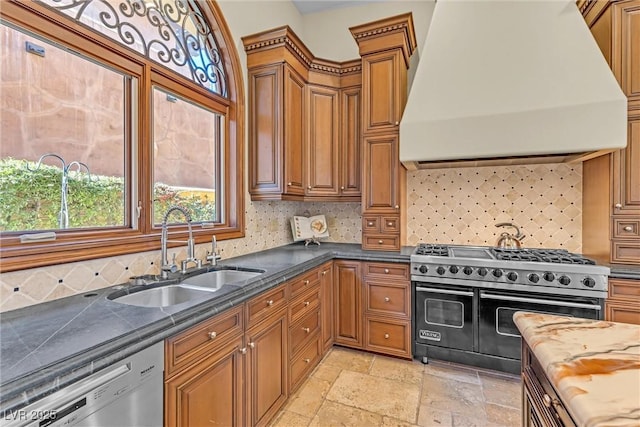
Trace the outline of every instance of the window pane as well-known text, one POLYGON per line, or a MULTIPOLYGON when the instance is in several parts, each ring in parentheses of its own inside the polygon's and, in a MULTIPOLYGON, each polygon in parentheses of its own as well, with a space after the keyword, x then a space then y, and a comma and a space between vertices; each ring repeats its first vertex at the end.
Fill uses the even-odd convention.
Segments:
POLYGON ((178 73, 205 88, 222 96, 227 97, 226 75, 222 58, 213 33, 201 13, 195 0, 96 0, 90 1, 66 0, 38 0, 59 12, 109 37, 119 43, 178 73))
POLYGON ((224 116, 158 88, 153 88, 153 122, 154 218, 154 224, 161 224, 164 214, 171 205, 178 205, 184 207, 191 213, 192 221, 203 222, 221 222, 222 181, 221 181, 224 116))
POLYGON ((75 228, 124 226, 128 224, 125 206, 127 184, 125 180, 126 119, 125 112, 125 91, 132 79, 84 57, 3 24, 0 28, 0 44, 2 51, 0 115, 2 121, 0 139, 0 204, 3 210, 0 220, 0 231, 22 231, 75 228))

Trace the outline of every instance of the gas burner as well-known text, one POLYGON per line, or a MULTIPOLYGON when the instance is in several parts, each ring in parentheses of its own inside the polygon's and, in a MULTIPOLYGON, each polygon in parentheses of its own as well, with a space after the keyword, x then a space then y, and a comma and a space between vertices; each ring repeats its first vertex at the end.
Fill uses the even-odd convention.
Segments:
POLYGON ((448 246, 441 245, 427 244, 419 244, 415 250, 415 254, 421 255, 442 256, 447 257, 449 256, 448 251, 448 246))
POLYGON ((515 261, 546 262, 560 264, 569 264, 596 265, 593 260, 574 254, 562 249, 513 249, 493 248, 491 251, 497 260, 515 261))

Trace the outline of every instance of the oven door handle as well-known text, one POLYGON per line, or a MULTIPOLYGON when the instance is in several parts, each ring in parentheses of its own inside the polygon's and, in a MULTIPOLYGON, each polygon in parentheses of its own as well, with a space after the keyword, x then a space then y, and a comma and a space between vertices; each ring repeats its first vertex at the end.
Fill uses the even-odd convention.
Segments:
POLYGON ((429 288, 421 287, 416 287, 416 291, 428 292, 446 294, 464 296, 473 296, 473 292, 471 291, 461 291, 446 289, 429 288))
POLYGON ((595 305, 578 303, 541 299, 500 295, 486 293, 481 291, 479 296, 483 299, 487 299, 509 301, 542 304, 567 307, 574 308, 578 308, 589 309, 598 311, 602 309, 600 305, 595 305))

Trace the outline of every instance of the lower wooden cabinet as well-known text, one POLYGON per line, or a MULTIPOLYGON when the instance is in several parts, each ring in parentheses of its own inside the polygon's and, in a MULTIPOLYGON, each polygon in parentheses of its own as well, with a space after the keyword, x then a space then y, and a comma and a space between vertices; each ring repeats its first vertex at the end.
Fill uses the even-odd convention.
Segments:
POLYGON ((361 275, 361 263, 358 261, 351 261, 339 260, 334 262, 334 339, 336 344, 357 348, 362 348, 363 340, 362 328, 361 275))
POLYGON ((609 287, 608 298, 605 304, 605 320, 609 321, 636 324, 640 324, 640 280, 624 279, 615 279, 611 278, 609 281, 609 287))
POLYGON ((321 335, 324 353, 333 345, 334 337, 334 317, 333 290, 333 261, 326 263, 321 267, 320 285, 321 289, 321 335))

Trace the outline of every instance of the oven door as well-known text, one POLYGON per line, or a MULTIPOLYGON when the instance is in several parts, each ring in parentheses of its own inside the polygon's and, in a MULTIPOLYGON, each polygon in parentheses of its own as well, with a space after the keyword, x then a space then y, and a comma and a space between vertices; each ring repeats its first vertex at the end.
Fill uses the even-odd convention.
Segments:
POLYGON ((602 311, 601 300, 594 298, 525 293, 519 292, 480 291, 479 314, 479 352, 486 354, 515 359, 521 359, 521 336, 513 320, 513 314, 517 311, 524 311, 593 319, 600 319, 602 311))
POLYGON ((415 303, 415 338, 417 343, 471 351, 473 347, 473 292, 471 288, 447 286, 416 282, 415 303))

